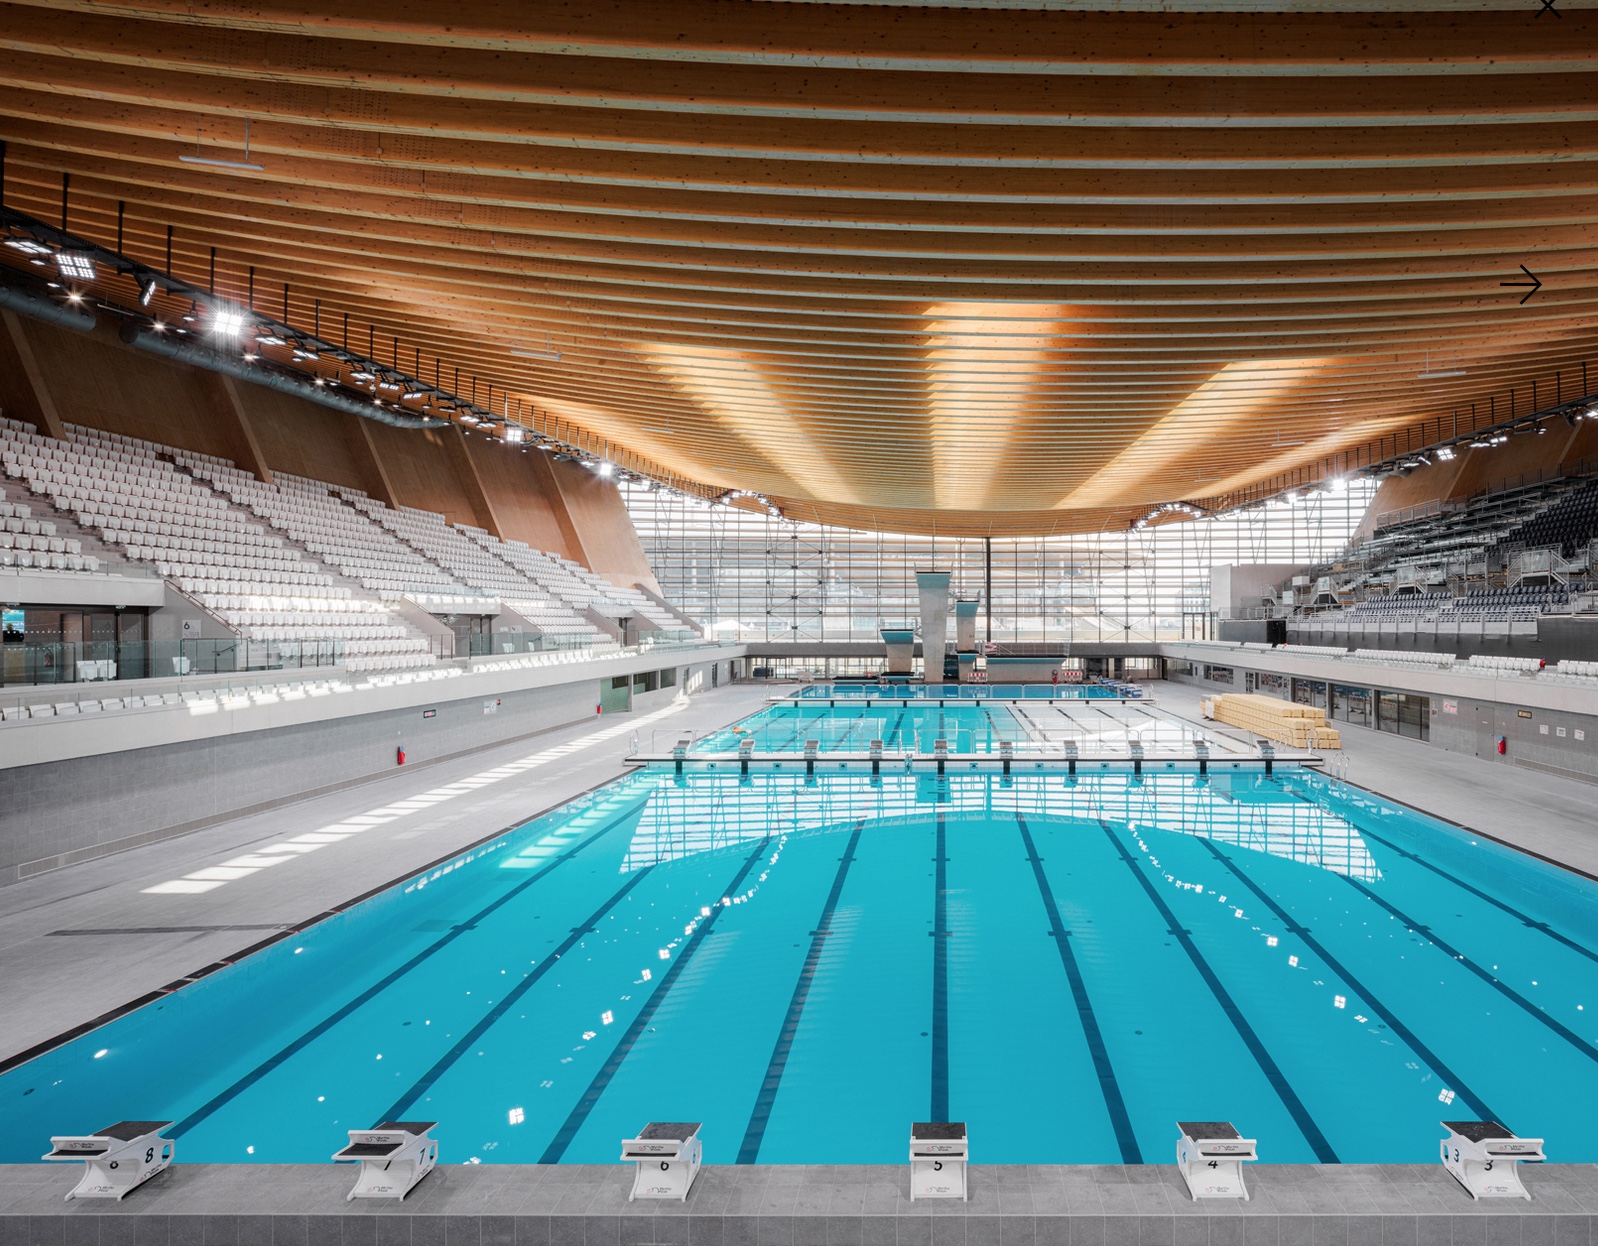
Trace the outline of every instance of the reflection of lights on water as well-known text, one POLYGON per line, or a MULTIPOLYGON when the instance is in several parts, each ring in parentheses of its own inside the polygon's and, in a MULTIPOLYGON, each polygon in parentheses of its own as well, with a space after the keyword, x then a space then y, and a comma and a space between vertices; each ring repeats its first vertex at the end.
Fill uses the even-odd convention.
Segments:
POLYGON ((1267 936, 1267 947, 1274 947, 1278 946, 1279 940, 1277 936, 1267 936))
POLYGON ((508 1123, 511 1125, 517 1125, 523 1123, 525 1118, 524 1108, 520 1107, 512 1107, 508 1112, 508 1123))
POLYGON ((614 1019, 612 1010, 607 1010, 602 1013, 601 1020, 603 1025, 611 1025, 614 1019))
POLYGON ((1295 955, 1290 955, 1288 959, 1289 966, 1298 967, 1299 963, 1299 958, 1295 955))
POLYGON ((1346 997, 1342 995, 1336 995, 1334 998, 1334 1007, 1341 1009, 1346 1008, 1346 997))

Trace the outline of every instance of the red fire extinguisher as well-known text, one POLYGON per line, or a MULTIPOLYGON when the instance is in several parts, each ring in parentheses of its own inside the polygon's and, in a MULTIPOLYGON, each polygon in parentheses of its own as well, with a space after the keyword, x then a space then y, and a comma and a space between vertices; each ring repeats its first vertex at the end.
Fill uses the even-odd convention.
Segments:
POLYGON ((1507 752, 1507 739, 1503 736, 1497 737, 1496 750, 1499 755, 1505 755, 1507 752))
POLYGON ((403 746, 398 746, 396 754, 396 764, 402 766, 406 763, 406 752, 403 746))

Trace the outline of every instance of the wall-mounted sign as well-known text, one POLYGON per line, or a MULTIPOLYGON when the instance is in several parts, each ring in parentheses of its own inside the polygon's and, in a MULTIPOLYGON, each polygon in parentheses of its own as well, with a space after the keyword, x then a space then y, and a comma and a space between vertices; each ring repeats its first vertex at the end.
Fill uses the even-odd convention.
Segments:
POLYGON ((1457 702, 1446 700, 1442 700, 1442 712, 1445 714, 1454 715, 1458 713, 1458 707, 1457 702))
POLYGON ((487 715, 496 713, 501 703, 500 699, 488 699, 483 702, 483 713, 487 715))
POLYGON ((1528 710, 1517 710, 1517 717, 1524 719, 1529 719, 1533 717, 1532 712, 1528 710))
POLYGON ((422 717, 425 719, 429 719, 435 717, 437 712, 436 709, 425 709, 422 713, 422 717))

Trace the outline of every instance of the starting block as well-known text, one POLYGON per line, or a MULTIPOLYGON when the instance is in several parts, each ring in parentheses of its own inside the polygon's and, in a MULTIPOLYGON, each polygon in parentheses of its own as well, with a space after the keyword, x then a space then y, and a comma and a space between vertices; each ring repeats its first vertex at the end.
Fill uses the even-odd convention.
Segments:
POLYGON ((1238 1198, 1250 1200, 1243 1178, 1243 1163, 1258 1160, 1257 1143, 1254 1139, 1244 1139, 1229 1122, 1177 1122, 1182 1135, 1177 1145, 1177 1165, 1193 1199, 1210 1198, 1238 1198))
POLYGON ((806 764, 806 775, 813 775, 816 761, 819 754, 819 741, 814 739, 806 739, 803 746, 803 754, 806 764))
POLYGON ((85 1171, 77 1186, 65 1196, 67 1202, 77 1198, 112 1198, 118 1200, 173 1163, 175 1143, 159 1136, 173 1121, 123 1121, 104 1128, 96 1134, 80 1136, 52 1136, 52 1150, 41 1158, 47 1161, 83 1161, 85 1171))
POLYGON ((1199 767, 1199 773, 1202 777, 1207 774, 1207 769, 1211 754, 1208 740, 1198 740, 1194 746, 1194 755, 1199 767))
POLYGON ((436 1164, 438 1148, 429 1133, 437 1122, 391 1122, 369 1130, 349 1130, 349 1145, 331 1157, 336 1162, 359 1162, 361 1166, 354 1186, 345 1201, 361 1198, 404 1198, 436 1164))
POLYGON ((913 1122, 909 1155, 911 1170, 911 1201, 921 1198, 953 1198, 968 1199, 967 1172, 969 1153, 966 1125, 962 1122, 913 1122))
POLYGON ((675 774, 682 774, 691 742, 689 737, 678 738, 672 749, 671 754, 674 761, 675 774))
POLYGON ((1068 764, 1068 775, 1074 778, 1077 772, 1077 765, 1080 753, 1078 742, 1074 739, 1068 739, 1063 742, 1063 754, 1068 764))
POLYGON ((636 1169, 629 1202, 639 1198, 675 1199, 685 1201, 701 1165, 702 1146, 697 1135, 701 1126, 700 1122, 650 1122, 636 1138, 623 1140, 621 1161, 635 1161, 636 1169))
POLYGON ((1011 772, 1015 749, 1014 742, 1009 740, 999 741, 999 753, 1002 763, 1002 773, 1008 776, 1011 772))
POLYGON ((868 752, 871 762, 873 775, 879 775, 884 751, 883 741, 879 739, 874 739, 869 742, 868 752))
POLYGON ((749 768, 754 748, 754 741, 752 737, 747 736, 739 742, 738 754, 741 774, 746 777, 749 773, 749 768))
POLYGON ((1505 1127, 1493 1121, 1441 1122, 1450 1135, 1441 1142, 1441 1156, 1446 1169, 1475 1199, 1491 1197, 1512 1197, 1530 1200, 1531 1196, 1522 1183, 1518 1173, 1519 1161, 1545 1161, 1542 1139, 1519 1138, 1505 1127))
POLYGON ((1264 760, 1264 770, 1266 777, 1272 777, 1273 769, 1276 752, 1273 741, 1265 739, 1257 739, 1257 745, 1260 757, 1264 760))
POLYGON ((937 773, 943 776, 949 756, 949 745, 946 738, 939 737, 934 739, 932 752, 937 761, 937 773))

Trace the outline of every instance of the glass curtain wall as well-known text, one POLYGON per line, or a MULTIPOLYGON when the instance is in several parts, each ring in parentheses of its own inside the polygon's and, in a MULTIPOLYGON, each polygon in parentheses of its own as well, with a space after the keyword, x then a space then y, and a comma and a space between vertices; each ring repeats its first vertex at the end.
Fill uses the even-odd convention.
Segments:
POLYGON ((1345 548, 1374 496, 1375 485, 1356 480, 1337 493, 1316 494, 1215 519, 1171 522, 1142 530, 1016 538, 939 537, 863 531, 791 521, 730 506, 715 505, 631 481, 621 486, 628 509, 666 598, 725 639, 773 641, 877 640, 880 627, 905 626, 919 616, 915 570, 948 569, 955 598, 979 600, 978 638, 1003 643, 1176 639, 1204 636, 1210 613, 1210 568, 1222 564, 1316 562, 1345 548))

